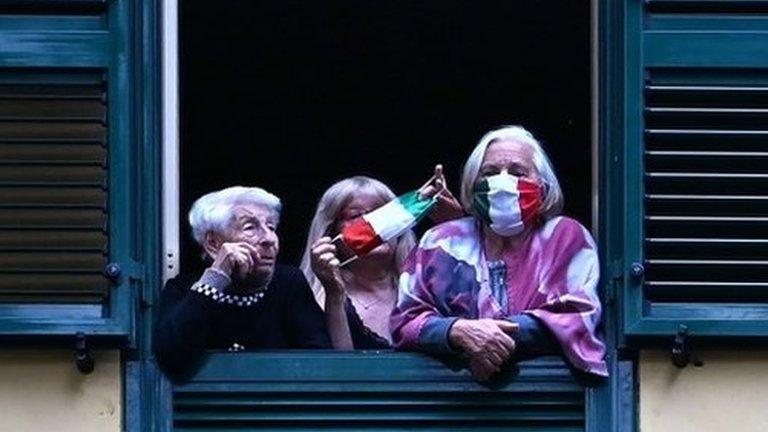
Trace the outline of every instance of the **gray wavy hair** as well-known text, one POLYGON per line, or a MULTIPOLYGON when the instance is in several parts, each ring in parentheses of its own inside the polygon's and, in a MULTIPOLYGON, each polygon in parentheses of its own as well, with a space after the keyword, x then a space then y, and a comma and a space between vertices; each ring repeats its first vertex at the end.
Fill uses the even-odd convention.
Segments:
POLYGON ((228 229, 233 219, 233 208, 237 205, 247 204, 265 207, 274 213, 275 217, 279 219, 282 206, 280 199, 274 195, 261 188, 253 187, 235 186, 206 194, 195 201, 188 215, 188 220, 192 230, 192 235, 199 245, 203 245, 206 233, 210 231, 221 233, 228 229))
MULTIPOLYGON (((383 204, 396 198, 392 190, 383 183, 375 179, 364 176, 354 176, 340 181, 334 184, 324 193, 319 202, 311 224, 300 266, 310 285, 316 300, 323 308, 325 301, 325 290, 311 268, 311 247, 317 240, 325 235, 331 225, 335 223, 341 212, 352 200, 356 194, 370 194, 380 199, 383 204)), ((415 235, 410 231, 396 239, 390 241, 395 250, 394 262, 391 271, 394 278, 398 277, 403 264, 407 256, 416 244, 415 235)), ((342 269, 342 274, 348 270, 342 269)))
POLYGON ((464 166, 461 182, 460 200, 462 205, 467 212, 474 215, 472 204, 474 196, 474 188, 484 156, 490 144, 497 141, 512 141, 528 145, 531 149, 533 154, 533 163, 545 186, 543 191, 541 215, 544 220, 550 219, 560 214, 564 204, 564 197, 552 164, 541 144, 531 133, 521 126, 505 126, 486 133, 480 140, 471 153, 464 166))

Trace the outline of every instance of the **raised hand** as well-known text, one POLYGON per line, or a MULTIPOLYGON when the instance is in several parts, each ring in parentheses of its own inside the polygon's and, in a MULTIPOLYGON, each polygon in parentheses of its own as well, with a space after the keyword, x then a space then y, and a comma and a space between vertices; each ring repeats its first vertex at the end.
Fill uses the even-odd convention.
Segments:
POLYGON ((422 197, 429 198, 436 197, 437 201, 436 205, 429 215, 433 222, 439 223, 462 217, 465 215, 459 202, 447 187, 447 183, 443 171, 443 166, 439 163, 435 168, 434 174, 431 180, 418 191, 422 197))
POLYGON ((247 243, 241 242, 231 242, 222 244, 218 251, 211 267, 216 269, 232 277, 236 276, 244 280, 250 273, 254 265, 259 259, 259 253, 254 247, 247 243))
POLYGON ((310 264, 313 271, 324 287, 326 291, 326 296, 331 297, 341 297, 344 293, 344 286, 340 271, 340 261, 336 255, 337 251, 336 247, 333 243, 331 238, 326 236, 319 239, 312 245, 311 252, 311 259, 310 264))

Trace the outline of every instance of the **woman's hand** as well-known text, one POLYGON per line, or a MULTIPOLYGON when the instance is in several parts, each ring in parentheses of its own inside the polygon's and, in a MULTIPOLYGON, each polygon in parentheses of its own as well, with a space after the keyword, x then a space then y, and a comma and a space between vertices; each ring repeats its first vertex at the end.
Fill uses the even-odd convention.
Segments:
POLYGON ((340 262, 336 254, 336 246, 332 243, 332 239, 326 236, 319 239, 312 245, 311 252, 311 260, 310 264, 314 273, 325 288, 327 298, 343 300, 344 294, 344 286, 339 267, 340 262))
POLYGON ((223 243, 219 249, 213 262, 211 267, 231 277, 238 276, 241 280, 246 278, 250 273, 254 265, 259 259, 259 254, 256 248, 249 244, 244 242, 235 242, 231 243, 223 243))
POLYGON ((515 354, 515 341, 511 337, 519 328, 518 324, 503 320, 485 319, 468 320, 459 318, 452 326, 449 333, 449 343, 462 351, 468 356, 470 370, 475 378, 479 381, 486 381, 500 371, 502 366, 515 354))
POLYGON ((437 201, 436 205, 428 215, 431 220, 436 223, 441 223, 446 221, 463 217, 465 215, 460 203, 454 196, 447 187, 442 165, 439 164, 435 166, 434 176, 431 181, 421 188, 419 192, 421 197, 428 198, 436 197, 437 201))

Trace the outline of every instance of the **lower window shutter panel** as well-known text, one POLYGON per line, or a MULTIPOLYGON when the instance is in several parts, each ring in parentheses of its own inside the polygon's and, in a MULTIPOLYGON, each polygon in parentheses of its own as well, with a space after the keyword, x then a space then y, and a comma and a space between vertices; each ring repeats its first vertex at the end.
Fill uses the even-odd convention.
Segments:
POLYGON ((110 283, 103 273, 108 261, 108 192, 107 101, 105 76, 98 72, 58 72, 6 71, 0 73, 0 302, 28 302, 103 303, 108 296, 110 283))
POLYGON ((507 384, 498 388, 491 388, 475 383, 466 371, 456 371, 437 361, 420 355, 397 353, 352 353, 346 354, 285 352, 281 353, 219 353, 210 355, 200 371, 187 382, 173 386, 173 431, 198 430, 423 430, 446 431, 456 430, 553 431, 585 431, 585 388, 575 382, 569 370, 559 358, 544 358, 521 363, 518 375, 507 384))
POLYGON ((739 2, 695 2, 668 0, 654 0, 649 2, 633 1, 628 9, 628 60, 630 67, 625 117, 628 203, 626 223, 624 330, 628 336, 671 336, 685 326, 691 336, 724 336, 743 337, 768 334, 768 48, 768 15, 756 12, 768 2, 752 2, 741 9, 730 7, 739 2))

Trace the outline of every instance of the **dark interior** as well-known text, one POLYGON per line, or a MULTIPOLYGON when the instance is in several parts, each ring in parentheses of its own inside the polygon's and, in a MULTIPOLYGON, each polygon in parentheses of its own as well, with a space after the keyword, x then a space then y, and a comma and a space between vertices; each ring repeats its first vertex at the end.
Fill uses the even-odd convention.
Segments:
POLYGON ((552 158, 566 195, 566 212, 589 227, 591 211, 590 78, 590 2, 523 0, 409 2, 405 1, 278 1, 228 0, 214 4, 200 0, 181 1, 181 182, 182 266, 193 269, 198 263, 198 249, 190 237, 185 215, 195 199, 204 193, 236 184, 261 186, 282 198, 284 209, 280 230, 282 263, 298 263, 318 198, 335 180, 362 173, 382 180, 398 194, 417 188, 431 175, 435 163, 444 163, 451 189, 457 193, 461 166, 484 131, 505 124, 523 124, 543 142, 552 158))

